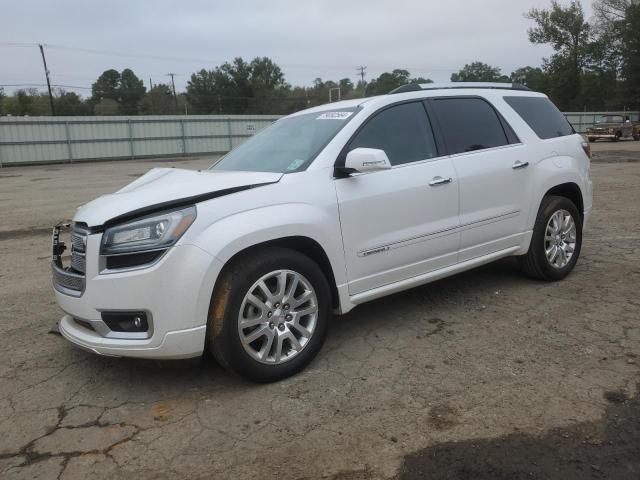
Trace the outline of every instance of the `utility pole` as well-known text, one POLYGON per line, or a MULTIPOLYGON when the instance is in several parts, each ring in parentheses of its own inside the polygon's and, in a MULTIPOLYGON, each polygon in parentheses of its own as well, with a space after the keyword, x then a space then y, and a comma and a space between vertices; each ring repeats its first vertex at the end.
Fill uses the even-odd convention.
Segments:
POLYGON ((39 43, 39 47, 43 62, 46 79, 48 89, 48 93, 50 105, 51 115, 55 117, 55 111, 52 93, 49 74, 50 73, 47 67, 45 55, 43 45, 39 43))
POLYGON ((365 72, 367 68, 366 66, 360 66, 356 68, 356 70, 359 74, 361 78, 361 84, 363 88, 363 98, 365 95, 365 84, 364 80, 365 76, 365 72))
POLYGON ((166 75, 171 77, 172 89, 174 100, 174 107, 175 105, 174 111, 176 115, 178 111, 177 95, 176 94, 174 78, 175 74, 171 72, 166 75))

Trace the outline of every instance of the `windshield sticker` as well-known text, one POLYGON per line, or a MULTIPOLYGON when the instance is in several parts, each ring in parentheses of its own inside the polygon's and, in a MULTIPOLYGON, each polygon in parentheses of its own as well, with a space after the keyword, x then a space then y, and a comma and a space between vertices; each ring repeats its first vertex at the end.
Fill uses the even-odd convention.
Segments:
POLYGON ((316 120, 344 120, 350 117, 353 113, 354 112, 338 111, 334 111, 332 112, 326 112, 317 117, 316 120))
POLYGON ((290 171, 295 170, 301 166, 304 162, 304 160, 300 159, 296 159, 287 167, 287 171, 290 171))

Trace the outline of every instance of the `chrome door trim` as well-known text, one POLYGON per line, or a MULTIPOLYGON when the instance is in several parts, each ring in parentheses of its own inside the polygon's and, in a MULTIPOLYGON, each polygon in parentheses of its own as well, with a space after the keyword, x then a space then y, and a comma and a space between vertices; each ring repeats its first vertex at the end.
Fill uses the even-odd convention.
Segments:
POLYGON ((358 252, 358 257, 364 257, 380 253, 386 252, 392 249, 400 248, 431 239, 462 232, 481 225, 489 224, 509 219, 518 216, 521 210, 515 210, 506 213, 459 225, 454 227, 443 229, 428 233, 412 237, 387 244, 366 249, 358 252))

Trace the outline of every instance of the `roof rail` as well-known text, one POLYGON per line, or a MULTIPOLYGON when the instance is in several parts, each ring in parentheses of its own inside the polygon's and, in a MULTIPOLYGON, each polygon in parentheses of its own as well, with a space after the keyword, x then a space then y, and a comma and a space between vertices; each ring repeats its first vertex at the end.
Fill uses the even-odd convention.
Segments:
POLYGON ((426 90, 453 89, 467 89, 471 88, 480 89, 500 89, 513 90, 532 91, 524 85, 516 83, 484 82, 452 82, 448 83, 422 83, 424 84, 413 83, 402 85, 388 93, 392 94, 426 90))

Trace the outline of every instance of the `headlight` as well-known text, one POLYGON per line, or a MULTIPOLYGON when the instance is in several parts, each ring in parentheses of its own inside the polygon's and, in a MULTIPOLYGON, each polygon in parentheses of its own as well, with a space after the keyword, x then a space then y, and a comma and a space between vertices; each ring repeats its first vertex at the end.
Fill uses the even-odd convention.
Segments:
POLYGON ((613 128, 609 128, 609 134, 613 134, 615 130, 613 128))
POLYGON ((195 205, 181 210, 166 212, 147 217, 128 223, 108 228, 103 235, 101 247, 101 255, 117 255, 165 249, 176 243, 194 221, 196 217, 196 210, 195 205))

